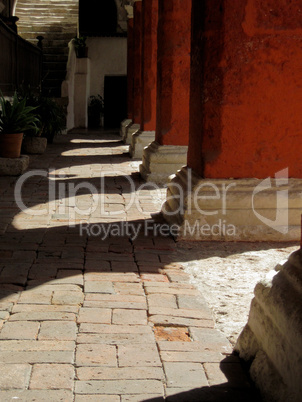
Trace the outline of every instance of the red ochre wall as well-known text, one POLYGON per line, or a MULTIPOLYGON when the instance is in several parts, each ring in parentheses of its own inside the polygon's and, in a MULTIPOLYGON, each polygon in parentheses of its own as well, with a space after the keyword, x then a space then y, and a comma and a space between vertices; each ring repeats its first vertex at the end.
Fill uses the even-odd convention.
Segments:
POLYGON ((188 166, 205 178, 236 178, 253 177, 262 178, 273 175, 278 171, 289 166, 289 176, 302 178, 302 2, 286 0, 215 0, 193 0, 192 37, 190 125, 190 135, 188 159, 188 166))

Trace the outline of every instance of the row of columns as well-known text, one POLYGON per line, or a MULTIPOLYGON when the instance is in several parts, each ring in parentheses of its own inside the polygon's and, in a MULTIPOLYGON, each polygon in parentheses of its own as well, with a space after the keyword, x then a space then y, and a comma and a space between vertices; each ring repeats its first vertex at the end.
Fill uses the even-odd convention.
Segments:
POLYGON ((300 237, 297 182, 288 177, 302 178, 302 160, 297 132, 302 129, 302 116, 296 112, 296 102, 301 102, 301 94, 294 93, 294 88, 302 84, 299 72, 301 65, 294 55, 299 54, 299 42, 297 32, 302 32, 296 16, 297 10, 286 10, 286 17, 280 21, 266 12, 271 0, 266 0, 260 5, 256 0, 234 3, 228 1, 190 0, 184 5, 183 0, 143 0, 133 2, 133 12, 128 21, 128 119, 122 123, 121 132, 125 142, 129 144, 132 157, 141 159, 140 172, 146 180, 159 184, 167 183, 170 175, 177 173, 169 182, 166 202, 162 212, 169 222, 186 223, 211 226, 223 221, 226 227, 236 231, 226 229, 218 236, 194 230, 182 235, 187 238, 214 240, 292 240, 300 237), (283 218, 273 220, 276 213, 276 196, 278 189, 290 192, 287 208, 282 208, 283 218), (258 212, 255 212, 254 191, 262 179, 273 177, 270 188, 263 192, 257 192, 258 212), (224 203, 226 196, 221 193, 225 188, 229 188, 227 213, 224 203))

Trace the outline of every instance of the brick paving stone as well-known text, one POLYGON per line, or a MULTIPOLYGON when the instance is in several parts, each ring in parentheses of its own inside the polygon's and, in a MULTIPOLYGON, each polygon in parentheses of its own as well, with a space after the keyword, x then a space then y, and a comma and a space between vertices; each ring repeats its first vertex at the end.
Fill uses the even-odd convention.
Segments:
POLYGON ((142 273, 141 278, 143 282, 169 282, 168 276, 161 274, 157 273, 159 274, 143 274, 142 273))
MULTIPOLYGON (((146 400, 146 396, 143 394, 141 395, 121 395, 121 402, 140 402, 146 400)), ((148 397, 147 397, 149 401, 158 402, 164 401, 163 394, 148 394, 148 397)))
POLYGON ((9 351, 0 351, 0 361, 3 363, 12 363, 17 364, 28 363, 32 364, 37 363, 65 363, 74 364, 74 351, 13 351, 7 350, 9 351))
POLYGON ((215 329, 207 328, 198 328, 190 327, 189 330, 191 338, 195 341, 198 341, 202 343, 210 350, 222 350, 227 353, 231 353, 232 347, 230 343, 227 339, 222 333, 215 329))
POLYGON ((40 291, 36 291, 30 290, 32 291, 26 291, 22 292, 22 293, 19 300, 18 299, 18 303, 31 304, 51 304, 52 292, 53 291, 46 291, 44 292, 40 291))
POLYGON ((145 285, 145 290, 147 295, 154 294, 163 294, 184 295, 188 295, 197 296, 199 295, 198 291, 194 288, 184 288, 164 287, 166 288, 157 285, 162 284, 164 283, 159 283, 158 282, 156 286, 150 286, 150 281, 147 286, 146 282, 145 285))
POLYGON ((120 402, 120 396, 118 395, 103 395, 99 394, 93 395, 89 395, 85 394, 87 395, 76 395, 75 398, 75 402, 116 402, 120 402))
POLYGON ((135 262, 125 262, 121 261, 117 262, 118 261, 112 261, 111 263, 112 271, 115 272, 119 272, 119 273, 123 272, 127 273, 131 272, 136 273, 138 272, 138 268, 135 262))
POLYGON ((194 352, 171 351, 160 351, 161 360, 165 362, 190 362, 195 363, 216 362, 220 362, 224 356, 218 352, 204 350, 199 352, 194 351, 194 352))
POLYGON ((41 323, 40 330, 38 338, 40 340, 57 340, 61 341, 68 340, 76 340, 77 332, 77 326, 75 322, 65 321, 46 321, 41 323))
POLYGON ((109 262, 108 261, 90 260, 86 260, 85 265, 85 272, 110 272, 111 270, 111 266, 109 262))
POLYGON ((167 387, 182 388, 188 387, 197 388, 205 386, 208 386, 208 383, 203 366, 199 363, 177 362, 166 362, 163 364, 167 382, 167 387))
POLYGON ((130 310, 120 309, 116 309, 114 310, 113 311, 112 320, 112 324, 121 325, 147 325, 147 316, 146 311, 142 310, 130 310))
POLYGON ((171 325, 175 326, 198 327, 213 328, 215 323, 211 320, 205 319, 195 319, 179 317, 168 316, 160 315, 154 315, 150 317, 149 316, 149 321, 157 325, 171 325))
POLYGON ((187 342, 191 342, 191 339, 189 335, 189 331, 188 328, 184 327, 170 327, 172 326, 167 327, 155 326, 154 329, 154 334, 156 341, 171 341, 173 342, 178 341, 187 342))
POLYGON ((84 299, 84 294, 80 291, 72 291, 68 292, 64 291, 54 291, 52 299, 52 304, 57 305, 79 305, 83 303, 84 299))
POLYGON ((0 391, 0 400, 4 402, 9 401, 16 400, 24 402, 31 402, 35 401, 44 402, 48 402, 52 401, 59 402, 73 402, 74 398, 72 391, 62 390, 25 390, 19 391, 0 391))
POLYGON ((83 275, 81 270, 77 270, 59 269, 57 275, 57 279, 61 280, 58 282, 62 283, 75 284, 79 285, 83 285, 83 275))
POLYGON ((85 293, 91 293, 110 294, 114 294, 115 292, 112 282, 98 281, 86 281, 85 279, 85 283, 84 287, 85 293))
POLYGON ((163 380, 165 376, 161 367, 131 367, 131 370, 127 367, 112 368, 94 367, 79 367, 77 370, 77 376, 79 380, 140 380, 144 379, 163 380))
POLYGON ((76 362, 77 366, 102 366, 117 367, 116 348, 115 346, 99 344, 78 344, 76 352, 76 362))
POLYGON ((80 311, 78 318, 78 323, 91 323, 110 324, 111 322, 112 311, 111 309, 99 308, 81 308, 80 311))
POLYGON ((197 297, 188 296, 184 295, 177 295, 177 300, 179 308, 186 309, 198 309, 202 311, 209 312, 211 312, 211 310, 206 303, 206 302, 201 296, 197 297))
POLYGON ((10 315, 8 311, 0 311, 0 320, 6 320, 8 319, 10 315))
POLYGON ((210 386, 215 386, 223 384, 225 386, 236 388, 250 388, 250 384, 246 375, 242 368, 241 363, 231 363, 223 361, 219 363, 204 363, 204 367, 208 380, 210 386))
POLYGON ((1 330, 0 335, 0 339, 33 339, 31 340, 36 339, 39 331, 40 325, 38 322, 32 322, 20 321, 18 322, 6 322, 1 330))
POLYGON ((84 274, 84 277, 86 281, 97 281, 118 282, 140 282, 140 279, 136 273, 128 272, 123 274, 114 272, 108 273, 93 272, 89 272, 84 274))
POLYGON ((211 313, 209 314, 199 310, 195 309, 172 309, 164 307, 150 307, 148 311, 149 315, 164 315, 176 317, 203 319, 212 320, 212 315, 211 313))
POLYGON ((61 312, 74 313, 74 314, 78 313, 79 307, 77 306, 64 305, 60 305, 28 304, 17 304, 13 307, 12 312, 13 314, 17 313, 34 312, 41 312, 45 313, 50 312, 50 313, 55 312, 61 312))
POLYGON ((176 300, 176 296, 171 294, 166 295, 161 293, 162 294, 152 294, 147 296, 148 304, 150 308, 155 307, 153 308, 165 306, 166 308, 170 308, 177 309, 178 307, 176 300))
POLYGON ((129 294, 136 295, 144 295, 144 291, 142 286, 141 283, 124 283, 116 282, 115 281, 114 286, 116 293, 121 294, 125 294, 125 295, 129 294))
POLYGON ((100 324, 82 323, 80 326, 79 332, 90 333, 113 334, 145 334, 152 333, 152 328, 149 326, 142 326, 120 325, 108 325, 100 324))
POLYGON ((114 394, 112 395, 121 394, 144 394, 146 399, 149 394, 154 394, 154 392, 163 393, 163 385, 161 381, 155 380, 113 380, 109 381, 95 380, 93 381, 77 381, 75 387, 75 393, 78 394, 114 394))
POLYGON ((121 333, 114 334, 110 334, 110 336, 107 334, 90 334, 80 333, 77 338, 77 343, 82 343, 86 344, 93 343, 112 344, 116 345, 131 344, 135 343, 139 344, 143 344, 150 343, 154 341, 154 337, 152 333, 146 334, 119 334, 121 333))
POLYGON ((168 278, 171 282, 185 282, 185 283, 189 282, 190 278, 190 276, 188 274, 179 272, 175 273, 174 272, 170 272, 167 270, 166 274, 168 278))
POLYGON ((118 346, 118 355, 119 367, 147 367, 151 366, 156 367, 161 367, 161 363, 156 345, 152 343, 153 344, 147 344, 142 346, 133 344, 134 345, 124 345, 118 346))
POLYGON ((10 318, 10 321, 44 321, 48 320, 55 321, 61 320, 66 321, 75 321, 76 317, 75 314, 71 313, 61 312, 26 312, 24 313, 20 313, 12 314, 10 318))
MULTIPOLYGON (((32 368, 30 364, 5 364, 1 363, 0 368, 0 390, 20 389, 24 389, 28 386, 31 372, 32 368)), ((1 401, 5 399, 0 399, 1 401)))
POLYGON ((73 365, 67 364, 34 364, 33 367, 32 373, 30 381, 29 389, 37 389, 41 390, 46 389, 62 389, 73 390, 74 382, 74 376, 75 374, 73 365))
POLYGON ((2 340, 0 343, 0 351, 72 351, 75 347, 75 343, 71 341, 47 341, 25 340, 2 340))

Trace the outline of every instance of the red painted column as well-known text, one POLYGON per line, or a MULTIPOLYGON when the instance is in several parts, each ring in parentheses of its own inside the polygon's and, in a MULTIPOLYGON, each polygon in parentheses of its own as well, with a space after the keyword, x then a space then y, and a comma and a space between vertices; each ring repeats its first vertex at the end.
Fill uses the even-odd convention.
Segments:
POLYGON ((158 16, 158 0, 143 0, 142 5, 143 27, 142 61, 142 114, 141 131, 155 131, 156 125, 156 105, 157 83, 157 38, 158 16))
POLYGON ((220 1, 204 0, 193 0, 193 24, 191 106, 190 135, 188 158, 188 166, 201 176, 208 178, 262 178, 274 176, 276 172, 288 167, 290 177, 302 178, 302 154, 301 150, 302 122, 301 106, 302 102, 302 60, 301 43, 302 31, 300 2, 277 2, 273 0, 220 1))
POLYGON ((142 68, 142 2, 137 0, 134 4, 134 77, 133 92, 134 96, 133 109, 133 114, 132 119, 134 124, 141 124, 142 118, 141 119, 142 107, 142 68))
POLYGON ((191 1, 177 0, 159 0, 158 41, 158 73, 157 96, 157 108, 156 141, 161 145, 177 145, 184 146, 188 145, 189 135, 189 108, 190 86, 190 59, 191 37, 191 1))
POLYGON ((134 22, 133 18, 128 18, 128 23, 127 46, 127 115, 128 119, 132 119, 133 117, 133 101, 134 103, 133 94, 134 69, 134 33, 133 28, 134 22))

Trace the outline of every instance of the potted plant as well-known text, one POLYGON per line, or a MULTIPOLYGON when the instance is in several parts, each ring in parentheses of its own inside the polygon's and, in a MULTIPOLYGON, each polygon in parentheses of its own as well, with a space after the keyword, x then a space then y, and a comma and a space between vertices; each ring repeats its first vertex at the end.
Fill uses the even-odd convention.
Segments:
POLYGON ((24 132, 28 130, 38 131, 39 120, 34 112, 36 108, 26 104, 26 99, 19 100, 16 91, 11 102, 5 98, 1 92, 0 95, 0 157, 13 158, 19 158, 21 153, 21 148, 24 132))
POLYGON ((88 127, 94 128, 98 128, 100 126, 101 120, 101 116, 103 116, 104 110, 104 102, 103 98, 99 95, 93 96, 95 95, 91 96, 90 97, 88 103, 88 127))
POLYGON ((88 49, 86 45, 86 39, 88 39, 84 36, 80 36, 78 37, 74 37, 73 42, 77 58, 87 58, 88 56, 88 49))
POLYGON ((39 131, 31 130, 25 131, 25 136, 23 142, 23 148, 26 153, 42 153, 46 150, 47 142, 52 143, 55 136, 60 133, 66 127, 66 116, 63 107, 58 104, 54 99, 44 96, 39 92, 34 92, 30 87, 24 88, 21 87, 18 94, 20 99, 26 98, 28 106, 29 105, 36 108, 36 113, 40 121, 39 127, 39 131))

